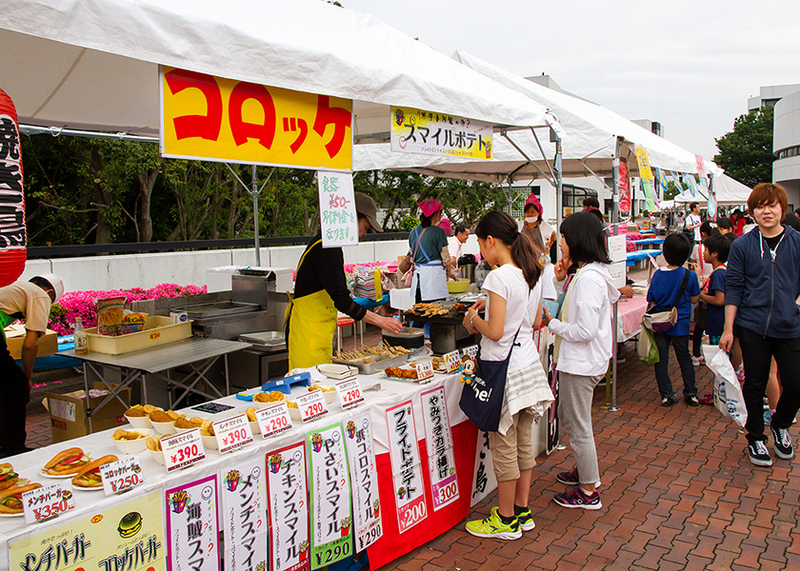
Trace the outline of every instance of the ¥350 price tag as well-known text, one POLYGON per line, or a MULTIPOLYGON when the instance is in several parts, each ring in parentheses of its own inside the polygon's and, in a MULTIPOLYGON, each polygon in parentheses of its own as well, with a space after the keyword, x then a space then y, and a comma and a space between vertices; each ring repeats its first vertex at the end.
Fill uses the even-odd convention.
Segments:
POLYGON ((281 401, 275 405, 258 410, 255 414, 262 436, 265 438, 280 434, 292 428, 292 421, 285 401, 281 401))
POLYGON ((114 495, 127 491, 144 482, 144 479, 138 454, 132 456, 128 456, 120 460, 103 465, 100 469, 101 480, 103 485, 103 489, 106 496, 114 495))
POLYGON ((318 389, 299 396, 297 397, 296 401, 303 422, 308 422, 316 419, 328 413, 327 405, 322 391, 318 389))
POLYGON ((433 378, 434 374, 433 365, 431 361, 424 361, 415 364, 415 368, 417 373, 417 377, 418 381, 422 381, 433 378))
POLYGON ((446 353, 443 357, 446 369, 449 374, 455 371, 459 368, 461 364, 461 360, 459 352, 457 350, 449 353, 446 353))
POLYGON ((357 378, 353 378, 344 380, 335 385, 342 408, 345 409, 355 406, 364 400, 360 384, 357 378))
POLYGON ((462 349, 462 356, 477 357, 478 351, 478 347, 477 345, 473 345, 462 349))
POLYGON ((246 414, 241 414, 230 418, 214 422, 213 425, 218 447, 219 453, 225 453, 239 448, 254 441, 251 429, 246 414))
POLYGON ((23 493, 21 498, 25 523, 29 524, 53 518, 60 514, 75 508, 74 497, 69 481, 62 481, 28 491, 23 493))
POLYGON ((175 435, 165 436, 161 439, 161 443, 165 461, 165 466, 168 472, 187 467, 192 465, 202 460, 206 457, 202 440, 199 428, 195 428, 175 435))

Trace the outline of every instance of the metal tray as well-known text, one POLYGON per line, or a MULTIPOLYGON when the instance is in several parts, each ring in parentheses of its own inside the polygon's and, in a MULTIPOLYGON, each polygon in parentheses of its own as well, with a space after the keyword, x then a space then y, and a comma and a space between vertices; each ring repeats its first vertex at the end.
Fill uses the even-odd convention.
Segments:
POLYGON ((379 372, 386 368, 400 366, 408 361, 409 354, 392 357, 386 357, 377 355, 371 356, 376 361, 373 363, 365 363, 341 360, 334 358, 333 363, 342 364, 358 368, 361 374, 368 375, 379 372))

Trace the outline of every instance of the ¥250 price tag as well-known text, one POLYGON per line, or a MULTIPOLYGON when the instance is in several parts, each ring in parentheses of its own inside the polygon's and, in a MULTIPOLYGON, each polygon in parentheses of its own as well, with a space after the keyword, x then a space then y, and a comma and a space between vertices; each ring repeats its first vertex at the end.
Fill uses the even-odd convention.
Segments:
POLYGON ((449 374, 455 371, 460 367, 461 361, 459 352, 457 350, 449 353, 446 353, 443 357, 445 365, 446 370, 449 374))
POLYGON ((128 456, 120 460, 103 465, 100 469, 101 480, 103 485, 103 489, 106 496, 118 494, 127 491, 144 482, 144 479, 138 454, 132 456, 128 456))
POLYGON ((350 378, 335 384, 335 387, 339 397, 340 403, 343 409, 347 409, 356 405, 364 400, 360 384, 357 378, 350 378))
POLYGON ((165 460, 165 466, 168 472, 187 467, 201 461, 206 457, 202 440, 199 428, 195 428, 175 435, 166 436, 162 437, 161 442, 163 452, 165 460))
POLYGON ((417 373, 417 377, 418 381, 424 381, 433 378, 434 374, 433 365, 431 361, 424 361, 415 364, 415 368, 417 373))
POLYGON ((21 498, 25 523, 29 524, 50 519, 75 508, 74 497, 69 481, 62 481, 28 491, 23 493, 21 498))
POLYGON ((240 414, 233 417, 215 422, 213 424, 219 452, 222 453, 230 452, 254 441, 251 429, 246 414, 240 414))
POLYGON ((327 405, 322 391, 318 389, 299 396, 297 397, 296 402, 303 422, 308 422, 316 419, 328 413, 327 405))
POLYGON ((292 421, 285 401, 281 401, 275 405, 258 410, 255 414, 262 436, 265 438, 280 434, 292 428, 292 421))

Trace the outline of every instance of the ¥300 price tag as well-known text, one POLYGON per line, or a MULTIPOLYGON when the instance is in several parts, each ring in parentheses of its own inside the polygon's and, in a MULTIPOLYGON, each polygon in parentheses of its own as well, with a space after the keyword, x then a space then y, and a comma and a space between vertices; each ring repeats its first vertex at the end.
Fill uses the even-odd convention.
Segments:
POLYGON ((138 455, 125 457, 121 460, 103 465, 100 469, 101 480, 103 485, 103 489, 106 496, 114 495, 127 491, 144 482, 144 480, 138 455))
POLYGON ((446 353, 443 357, 446 369, 448 373, 455 372, 459 368, 461 364, 461 360, 459 352, 457 350, 449 353, 446 353))
POLYGON ((175 435, 165 436, 161 439, 161 443, 165 461, 165 466, 168 472, 187 467, 192 465, 202 460, 206 457, 202 440, 200 434, 199 428, 195 428, 175 435))
POLYGON ((478 351, 478 347, 477 345, 473 345, 462 349, 462 356, 477 357, 478 351))
POLYGON ((418 381, 424 381, 433 378, 434 374, 433 365, 431 361, 425 361, 414 364, 417 373, 417 377, 418 381))
POLYGON ((296 401, 303 422, 308 422, 316 419, 328 413, 327 405, 322 391, 318 389, 297 397, 296 401))
POLYGON ((212 423, 213 425, 219 452, 225 453, 239 448, 254 441, 251 429, 246 414, 241 414, 230 418, 212 423))
POLYGON ((351 378, 340 382, 335 385, 340 401, 340 403, 343 409, 347 409, 356 405, 364 400, 360 384, 357 378, 351 378))
POLYGON ((62 481, 38 488, 23 493, 21 498, 25 523, 29 524, 53 518, 60 514, 75 508, 74 495, 69 481, 62 481))
POLYGON ((256 416, 262 436, 265 438, 280 434, 292 428, 292 421, 285 401, 282 401, 275 405, 256 411, 256 416))

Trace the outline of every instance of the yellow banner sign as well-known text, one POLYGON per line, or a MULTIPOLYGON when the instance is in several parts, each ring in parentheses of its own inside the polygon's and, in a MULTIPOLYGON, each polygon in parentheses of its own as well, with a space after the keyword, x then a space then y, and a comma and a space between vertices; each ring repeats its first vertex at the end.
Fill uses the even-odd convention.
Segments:
POLYGON ((410 108, 392 107, 391 151, 461 157, 475 159, 491 160, 493 151, 492 140, 493 129, 492 125, 460 117, 410 108))
POLYGON ((161 151, 164 157, 193 158, 209 160, 333 170, 352 170, 352 106, 349 100, 236 81, 164 66, 161 71, 161 151))
POLYGON ((652 181, 654 177, 650 166, 647 151, 642 147, 636 145, 636 154, 640 179, 643 179, 652 181))

